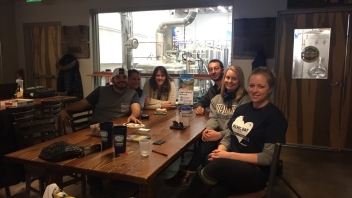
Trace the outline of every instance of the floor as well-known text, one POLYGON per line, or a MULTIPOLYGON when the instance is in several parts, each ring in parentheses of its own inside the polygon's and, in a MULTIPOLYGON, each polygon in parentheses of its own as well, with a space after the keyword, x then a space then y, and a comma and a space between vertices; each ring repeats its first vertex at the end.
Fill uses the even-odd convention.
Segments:
MULTIPOLYGON (((283 160, 284 170, 283 176, 303 198, 352 198, 352 152, 344 151, 317 150, 304 148, 300 148, 284 146, 281 153, 281 159, 283 160)), ((164 198, 178 198, 184 189, 174 189, 163 184, 163 179, 173 176, 177 170, 180 163, 180 159, 178 159, 157 177, 158 188, 157 197, 164 198)), ((124 182, 118 182, 113 184, 107 180, 105 187, 115 193, 116 197, 122 198, 125 197, 133 197, 137 190, 137 186, 133 184, 124 182)), ((279 179, 275 187, 275 197, 296 198, 295 194, 279 179)), ((25 187, 23 182, 15 186, 11 186, 12 198, 22 198, 25 187)), ((80 184, 65 187, 64 191, 72 196, 80 198, 80 184)), ((5 198, 5 190, 0 188, 0 198, 5 198)), ((186 162, 190 159, 192 153, 188 152, 185 156, 186 162)), ((37 197, 32 192, 31 198, 37 197)), ((87 194, 90 191, 88 187, 87 194)))

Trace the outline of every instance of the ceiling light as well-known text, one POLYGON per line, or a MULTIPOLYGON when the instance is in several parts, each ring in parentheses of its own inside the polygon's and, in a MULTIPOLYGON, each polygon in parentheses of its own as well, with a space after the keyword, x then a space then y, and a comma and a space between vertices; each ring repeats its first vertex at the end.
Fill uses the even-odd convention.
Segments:
POLYGON ((221 11, 223 12, 227 12, 227 10, 222 6, 218 6, 217 8, 221 11))

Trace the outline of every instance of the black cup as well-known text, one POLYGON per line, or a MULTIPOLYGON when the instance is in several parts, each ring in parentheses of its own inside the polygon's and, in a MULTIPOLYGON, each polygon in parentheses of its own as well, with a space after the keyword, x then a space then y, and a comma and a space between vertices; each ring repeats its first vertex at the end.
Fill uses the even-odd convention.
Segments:
POLYGON ((127 152, 126 151, 126 145, 127 127, 125 126, 114 126, 113 129, 113 136, 114 144, 115 156, 118 156, 118 154, 127 152))
POLYGON ((102 145, 102 150, 105 150, 112 147, 112 131, 113 123, 111 122, 102 122, 104 123, 100 123, 100 130, 102 145))

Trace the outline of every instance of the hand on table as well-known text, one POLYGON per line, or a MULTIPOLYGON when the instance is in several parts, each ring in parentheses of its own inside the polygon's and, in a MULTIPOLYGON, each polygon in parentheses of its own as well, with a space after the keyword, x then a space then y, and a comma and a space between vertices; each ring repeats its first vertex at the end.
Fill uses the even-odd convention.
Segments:
POLYGON ((138 124, 142 124, 142 122, 133 116, 132 115, 127 118, 127 123, 133 122, 134 123, 138 124))
POLYGON ((204 108, 202 106, 198 106, 196 109, 196 114, 199 115, 203 115, 204 113, 204 108))
POLYGON ((174 105, 171 101, 167 101, 161 104, 161 108, 165 108, 168 109, 172 108, 174 105))

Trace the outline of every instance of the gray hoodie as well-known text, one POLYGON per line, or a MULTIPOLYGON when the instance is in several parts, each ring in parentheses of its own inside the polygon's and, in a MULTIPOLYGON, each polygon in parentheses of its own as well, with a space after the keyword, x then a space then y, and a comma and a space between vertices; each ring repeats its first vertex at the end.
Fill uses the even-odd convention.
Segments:
POLYGON ((234 98, 232 101, 232 107, 228 109, 227 104, 226 105, 223 101, 223 97, 220 95, 216 95, 211 101, 210 105, 210 109, 209 120, 208 119, 207 124, 206 128, 209 129, 215 130, 221 133, 222 137, 223 137, 230 131, 227 124, 231 117, 232 117, 235 110, 239 105, 247 103, 251 101, 251 100, 248 94, 244 96, 237 102, 234 98))

